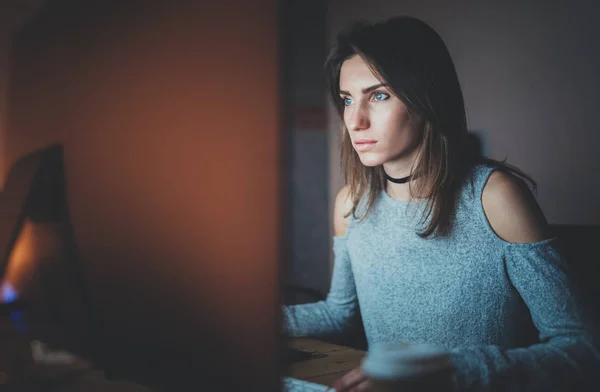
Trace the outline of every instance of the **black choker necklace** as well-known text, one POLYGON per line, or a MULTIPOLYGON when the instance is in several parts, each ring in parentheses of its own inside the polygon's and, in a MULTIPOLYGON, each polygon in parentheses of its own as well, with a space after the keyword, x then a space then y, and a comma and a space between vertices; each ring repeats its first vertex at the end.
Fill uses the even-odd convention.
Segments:
POLYGON ((412 179, 412 175, 407 176, 402 178, 393 178, 391 177, 384 171, 385 178, 390 181, 397 184, 403 184, 408 182, 412 179))

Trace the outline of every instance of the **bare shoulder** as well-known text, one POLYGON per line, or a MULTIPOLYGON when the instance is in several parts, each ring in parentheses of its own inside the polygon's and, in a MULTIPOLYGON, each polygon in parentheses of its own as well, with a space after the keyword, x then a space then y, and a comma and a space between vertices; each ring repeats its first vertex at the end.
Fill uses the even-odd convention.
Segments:
POLYGON ((350 194, 350 189, 348 185, 346 185, 338 191, 335 201, 333 218, 334 232, 335 236, 341 237, 345 236, 348 228, 349 222, 349 218, 345 216, 351 211, 353 205, 352 198, 350 194))
POLYGON ((482 201, 484 211, 490 225, 496 234, 505 241, 516 243, 528 243, 541 241, 549 237, 549 230, 545 217, 534 196, 524 181, 510 174, 500 171, 494 171, 490 176, 483 190, 482 201))

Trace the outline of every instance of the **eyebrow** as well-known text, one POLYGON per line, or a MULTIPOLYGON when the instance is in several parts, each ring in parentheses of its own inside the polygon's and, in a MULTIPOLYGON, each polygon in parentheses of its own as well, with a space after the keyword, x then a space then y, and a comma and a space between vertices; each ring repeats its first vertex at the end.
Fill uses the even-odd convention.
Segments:
MULTIPOLYGON (((388 84, 384 83, 380 83, 378 84, 377 84, 364 88, 361 90, 362 94, 366 94, 375 90, 381 87, 389 87, 388 84)), ((340 90, 339 93, 341 95, 347 95, 351 96, 351 95, 348 91, 342 90, 340 90)))

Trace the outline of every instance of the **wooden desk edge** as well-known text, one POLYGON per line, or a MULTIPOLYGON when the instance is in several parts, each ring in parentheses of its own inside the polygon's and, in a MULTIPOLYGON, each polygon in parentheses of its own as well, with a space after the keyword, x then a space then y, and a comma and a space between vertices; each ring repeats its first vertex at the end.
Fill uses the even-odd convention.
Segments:
POLYGON ((320 358, 294 363, 287 368, 286 375, 300 379, 330 386, 347 372, 359 366, 366 352, 361 350, 325 342, 317 339, 307 338, 295 338, 288 341, 288 346, 296 349, 326 354, 326 357, 320 358))

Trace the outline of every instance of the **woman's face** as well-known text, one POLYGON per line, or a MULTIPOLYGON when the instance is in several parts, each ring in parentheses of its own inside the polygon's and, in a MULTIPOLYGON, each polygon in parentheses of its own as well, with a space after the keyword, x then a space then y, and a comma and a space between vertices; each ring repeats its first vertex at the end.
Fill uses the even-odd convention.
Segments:
POLYGON ((415 116, 409 117, 406 106, 399 98, 392 94, 391 90, 374 75, 361 56, 356 55, 343 62, 340 73, 340 96, 345 106, 343 118, 354 148, 363 164, 369 166, 397 163, 401 164, 400 172, 409 168, 413 163, 421 141, 422 127, 419 121, 415 122, 415 116))

